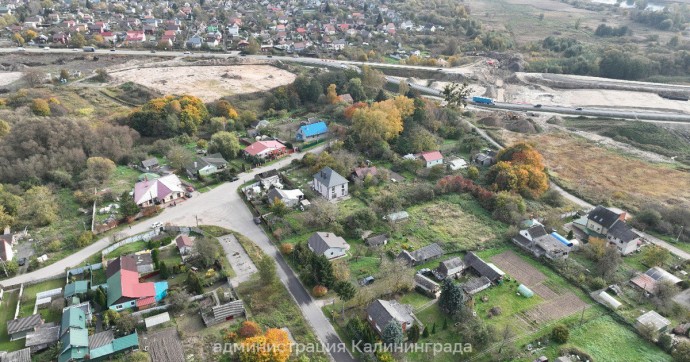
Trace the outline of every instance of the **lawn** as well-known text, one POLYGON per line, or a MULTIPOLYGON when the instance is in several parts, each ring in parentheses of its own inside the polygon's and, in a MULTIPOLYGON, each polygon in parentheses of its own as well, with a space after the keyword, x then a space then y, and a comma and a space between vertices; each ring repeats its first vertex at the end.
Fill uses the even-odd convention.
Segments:
POLYGON ((129 167, 119 165, 116 169, 112 175, 107 185, 108 188, 110 188, 114 195, 119 196, 124 192, 127 191, 127 192, 131 191, 135 184, 138 180, 138 176, 142 173, 137 170, 129 167))
MULTIPOLYGON (((589 321, 580 326, 571 329, 568 344, 579 348, 590 354, 594 360, 611 362, 622 361, 644 361, 653 362, 670 361, 671 357, 655 346, 645 341, 634 332, 618 323, 609 316, 605 315, 589 321)), ((557 346, 551 346, 544 351, 547 357, 557 357, 557 346)))
POLYGON ((518 284, 510 282, 505 282, 502 284, 493 286, 475 295, 475 310, 480 318, 483 318, 487 324, 493 326, 498 330, 503 330, 506 326, 510 326, 514 331, 525 330, 527 324, 519 320, 516 314, 523 312, 543 302, 543 299, 535 294, 532 298, 527 298, 516 294, 518 284), (497 316, 489 317, 489 310, 495 307, 500 308, 501 314, 497 316), (487 302, 483 302, 482 298, 487 298, 487 302))
MULTIPOLYGON (((59 288, 64 288, 66 279, 60 278, 59 279, 55 279, 28 286, 24 288, 20 309, 20 317, 27 317, 33 314, 37 293, 59 288)), ((48 315, 48 308, 44 308, 40 313, 43 315, 53 319, 46 322, 54 322, 59 320, 59 314, 56 320, 54 315, 48 315)))
POLYGON ((7 332, 7 321, 12 320, 15 312, 18 299, 18 291, 4 293, 3 299, 1 303, 0 314, 0 350, 5 351, 14 351, 23 348, 24 344, 24 340, 10 341, 7 332))
POLYGON ((132 242, 134 243, 127 244, 118 248, 106 255, 106 259, 111 259, 116 258, 122 255, 132 254, 133 253, 147 249, 147 242, 142 241, 132 242))
POLYGON ((486 211, 480 208, 476 201, 467 195, 450 195, 425 204, 412 206, 407 210, 410 215, 410 219, 402 223, 400 227, 403 238, 402 242, 415 249, 436 242, 444 242, 447 246, 445 251, 456 250, 474 250, 489 246, 500 240, 505 230, 505 225, 490 218, 486 211))

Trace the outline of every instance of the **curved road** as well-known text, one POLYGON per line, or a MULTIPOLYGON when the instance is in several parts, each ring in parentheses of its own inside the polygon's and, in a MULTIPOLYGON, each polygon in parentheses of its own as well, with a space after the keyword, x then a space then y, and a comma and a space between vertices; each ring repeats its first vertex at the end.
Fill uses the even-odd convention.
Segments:
MULTIPOLYGON (((253 216, 237 192, 239 186, 253 179, 256 174, 272 169, 277 169, 289 165, 292 160, 301 157, 303 153, 296 153, 268 166, 257 168, 247 173, 241 174, 238 181, 225 183, 207 192, 198 195, 181 203, 177 207, 167 208, 157 216, 135 224, 120 233, 121 238, 143 232, 150 228, 151 223, 158 222, 179 225, 193 225, 200 224, 220 226, 240 233, 252 240, 268 255, 274 258, 278 265, 277 274, 292 296, 319 340, 323 345, 331 348, 330 356, 333 361, 355 362, 347 350, 327 318, 301 283, 296 275, 260 227, 253 223, 253 216), (336 350, 335 346, 344 346, 336 350)), ((55 263, 29 273, 23 274, 0 282, 2 286, 10 286, 41 278, 63 274, 65 269, 79 265, 91 255, 99 252, 112 243, 112 237, 106 237, 55 263)), ((316 153, 321 152, 326 146, 322 145, 308 151, 316 153)))

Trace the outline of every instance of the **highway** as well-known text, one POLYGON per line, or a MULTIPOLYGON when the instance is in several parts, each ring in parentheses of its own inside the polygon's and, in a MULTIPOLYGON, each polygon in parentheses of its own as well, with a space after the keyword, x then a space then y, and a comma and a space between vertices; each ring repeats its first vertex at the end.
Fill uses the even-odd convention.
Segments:
MULTIPOLYGON (((440 73, 455 73, 454 68, 435 68, 431 67, 399 64, 373 63, 366 62, 337 60, 292 56, 252 55, 243 56, 237 51, 221 53, 186 51, 156 51, 124 49, 118 48, 114 51, 107 49, 98 49, 93 53, 86 54, 143 56, 156 57, 167 57, 216 58, 223 59, 232 58, 271 61, 280 61, 298 63, 315 66, 325 66, 339 68, 357 67, 367 65, 383 68, 392 68, 416 70, 436 71, 440 73)), ((652 121, 663 122, 690 122, 690 115, 681 113, 650 111, 633 111, 629 109, 624 109, 593 107, 578 109, 571 107, 552 105, 544 105, 537 107, 531 104, 522 104, 502 102, 497 102, 493 105, 487 105, 470 102, 470 106, 486 109, 510 110, 523 112, 548 113, 563 115, 652 121)), ((46 54, 50 53, 67 54, 85 53, 82 49, 56 48, 45 49, 37 47, 25 47, 21 52, 16 48, 0 48, 0 53, 33 53, 46 54)), ((443 97, 439 90, 410 83, 410 87, 424 94, 443 97)), ((387 77, 388 82, 399 83, 394 78, 387 77)))
MULTIPOLYGON (((690 122, 690 115, 686 114, 669 112, 641 111, 624 110, 612 108, 597 108, 593 107, 577 109, 578 108, 550 105, 542 105, 538 107, 532 104, 522 104, 502 102, 494 102, 494 105, 481 104, 469 101, 468 104, 474 107, 488 110, 493 109, 540 113, 552 113, 562 115, 583 116, 588 117, 611 118, 634 120, 644 120, 664 122, 690 122)), ((433 88, 407 83, 411 88, 416 90, 423 94, 442 97, 442 92, 433 88)), ((394 78, 387 77, 387 81, 398 83, 394 78)))

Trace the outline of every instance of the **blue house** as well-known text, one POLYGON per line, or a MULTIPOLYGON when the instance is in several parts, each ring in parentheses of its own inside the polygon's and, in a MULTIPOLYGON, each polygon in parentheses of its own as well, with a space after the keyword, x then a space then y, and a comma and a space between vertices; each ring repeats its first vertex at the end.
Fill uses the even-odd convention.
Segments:
POLYGON ((304 141, 315 140, 325 136, 328 131, 328 128, 325 122, 322 121, 310 124, 301 126, 297 132, 295 137, 297 141, 304 141))

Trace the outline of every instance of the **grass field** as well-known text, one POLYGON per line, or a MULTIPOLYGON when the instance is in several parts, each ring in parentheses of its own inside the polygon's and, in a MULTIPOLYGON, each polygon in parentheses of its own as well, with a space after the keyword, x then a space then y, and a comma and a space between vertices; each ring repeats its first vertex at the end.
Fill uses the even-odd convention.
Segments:
MULTIPOLYGON (((568 345, 574 345, 588 353, 597 361, 618 362, 630 361, 653 362, 671 361, 671 357, 655 346, 641 339, 637 334, 618 323, 608 316, 603 316, 596 319, 589 321, 578 327, 571 329, 568 345)), ((545 351, 547 356, 557 356, 557 346, 552 346, 545 351)))
POLYGON ((134 243, 127 244, 118 248, 106 255, 106 258, 109 259, 116 258, 120 256, 133 253, 147 249, 147 243, 143 241, 133 242, 134 243))
POLYGON ((14 291, 12 292, 8 292, 4 294, 3 299, 0 305, 0 350, 7 351, 12 351, 21 349, 24 345, 24 340, 10 341, 7 332, 7 321, 12 320, 14 316, 15 311, 18 300, 18 291, 14 291))
POLYGON ((522 139, 534 143, 539 151, 543 154, 550 173, 566 188, 595 204, 609 201, 614 205, 634 212, 643 204, 654 201, 663 203, 685 202, 690 201, 690 174, 662 165, 654 165, 604 148, 582 138, 563 133, 554 133, 526 136, 510 135, 515 140, 522 139))
POLYGON ((597 119, 565 118, 565 126, 589 132, 593 132, 613 139, 617 141, 629 144, 638 148, 671 157, 676 156, 678 161, 690 164, 690 144, 684 136, 687 136, 675 130, 669 130, 651 123, 639 122, 634 122, 606 119, 597 119))
POLYGON ((505 230, 505 225, 492 219, 484 210, 480 208, 476 201, 467 195, 452 195, 432 202, 414 206, 407 210, 410 215, 410 219, 401 224, 400 233, 404 237, 403 243, 416 248, 424 246, 434 242, 443 242, 447 244, 446 251, 455 250, 474 250, 484 246, 488 243, 498 241, 505 230))

